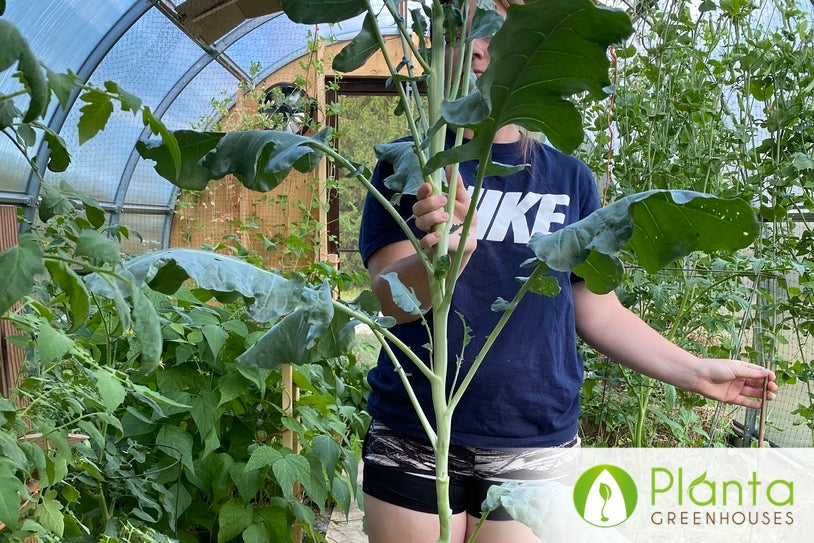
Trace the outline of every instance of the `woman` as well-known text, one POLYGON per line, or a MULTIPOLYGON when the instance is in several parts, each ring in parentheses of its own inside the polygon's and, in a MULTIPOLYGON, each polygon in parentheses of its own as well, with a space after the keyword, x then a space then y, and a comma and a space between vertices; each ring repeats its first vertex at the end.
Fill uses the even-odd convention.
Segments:
MULTIPOLYGON (((576 335, 604 354, 639 372, 709 398, 758 408, 765 376, 770 377, 768 398, 774 398, 774 375, 757 366, 734 360, 702 360, 673 344, 620 304, 614 294, 591 294, 580 278, 567 273, 555 273, 562 291, 554 298, 527 294, 488 354, 453 416, 450 462, 453 542, 467 541, 475 526, 488 487, 508 479, 534 479, 551 472, 558 463, 557 451, 580 445, 577 430, 583 369, 576 345, 576 335)), ((449 321, 449 345, 454 348, 470 338, 463 355, 463 374, 500 315, 489 308, 496 298, 512 299, 519 286, 520 265, 532 255, 526 244, 532 232, 551 232, 585 217, 600 206, 592 175, 581 161, 525 137, 516 126, 508 125, 497 131, 492 149, 493 161, 508 164, 529 163, 531 167, 508 176, 486 178, 470 236, 461 244, 460 231, 449 235, 449 253, 463 251, 463 266, 456 287, 451 314, 461 313, 468 329, 454 316, 449 321)), ((438 538, 433 452, 391 361, 383 353, 369 377, 372 391, 368 405, 373 418, 364 449, 364 501, 370 543, 432 543, 438 538)), ((370 196, 366 203, 360 235, 360 249, 384 314, 394 316, 399 324, 391 330, 417 354, 428 360, 426 328, 423 323, 394 304, 385 274, 396 272, 401 282, 413 289, 425 308, 431 307, 426 271, 410 242, 383 208, 370 196)), ((442 238, 432 227, 448 220, 444 195, 431 195, 431 187, 425 183, 411 202, 405 195, 398 208, 403 217, 416 216, 411 225, 425 250, 431 250, 442 238)), ((530 531, 500 510, 491 513, 478 535, 478 543, 538 541, 530 531)), ((466 187, 472 186, 476 163, 462 163, 454 211, 456 224, 462 222, 471 201, 466 187)), ((429 384, 404 356, 399 360, 411 379, 416 394, 432 421, 429 384)), ((472 69, 477 76, 489 65, 488 40, 475 40, 472 69)), ((378 163, 373 183, 388 197, 382 181, 393 171, 388 163, 378 163)), ((497 8, 505 16, 505 2, 497 8)))

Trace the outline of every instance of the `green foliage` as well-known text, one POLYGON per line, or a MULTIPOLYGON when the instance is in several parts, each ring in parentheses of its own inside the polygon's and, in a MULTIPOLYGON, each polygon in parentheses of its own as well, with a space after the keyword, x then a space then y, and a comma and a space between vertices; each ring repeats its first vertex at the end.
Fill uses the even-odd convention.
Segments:
MULTIPOLYGON (((125 228, 106 226, 106 214, 95 200, 64 183, 58 188, 43 183, 39 222, 29 225, 18 246, 0 253, 0 270, 10 276, 0 298, 0 314, 23 333, 10 339, 27 353, 25 377, 14 392, 23 408, 0 398, 0 520, 3 540, 71 541, 86 538, 108 542, 197 541, 200 530, 217 531, 219 540, 269 541, 290 539, 297 523, 315 540, 314 511, 324 511, 330 502, 347 511, 355 494, 361 435, 367 425, 365 372, 350 350, 354 328, 345 314, 332 329, 331 289, 351 276, 314 265, 299 275, 284 276, 214 253, 158 253, 127 261, 114 240, 129 234, 125 228), (273 369, 259 368, 238 360, 251 346, 294 314, 281 318, 296 307, 309 308, 306 334, 313 347, 294 375, 302 397, 284 411, 284 397, 289 400, 278 366, 298 360, 278 358, 273 369), (277 450, 283 459, 269 470, 245 468, 254 451, 261 446, 277 450), (284 434, 303 445, 297 454, 283 445, 284 434), (18 438, 34 430, 41 446, 18 438), (24 483, 37 479, 40 491, 32 494, 24 483), (181 286, 188 278, 199 282, 193 291, 181 286), (72 432, 81 432, 87 439, 75 444, 72 432), (82 201, 82 213, 72 200, 82 201)), ((161 137, 168 176, 197 171, 182 168, 182 157, 201 157, 221 136, 176 139, 137 98, 110 81, 102 89, 84 85, 73 75, 46 71, 43 80, 61 103, 78 87, 83 105, 78 127, 82 143, 103 130, 117 102, 123 111, 140 113, 145 126, 161 137)), ((70 157, 61 139, 38 121, 28 121, 11 101, 18 95, 36 92, 28 88, 14 95, 0 97, 0 127, 17 145, 37 176, 36 159, 28 154, 41 130, 51 150, 50 170, 65 169, 70 157)), ((23 81, 30 87, 25 42, 1 20, 0 49, 10 55, 7 67, 17 58, 23 81)), ((308 154, 297 165, 317 160, 308 154)), ((288 336, 294 345, 310 345, 288 336)))
POLYGON ((468 145, 454 152, 455 162, 460 161, 463 153, 470 158, 484 156, 484 149, 489 149, 495 134, 500 127, 514 123, 533 131, 543 132, 553 145, 567 152, 572 152, 583 140, 581 113, 566 97, 586 91, 597 97, 604 97, 609 86, 607 50, 608 46, 625 38, 633 31, 626 13, 596 7, 590 0, 558 0, 513 6, 505 24, 495 35, 489 49, 491 64, 477 81, 478 91, 464 98, 458 107, 448 106, 445 119, 452 124, 476 127, 476 135, 468 145), (487 115, 483 119, 460 118, 461 113, 468 118, 473 110, 487 115))
MULTIPOLYGON (((138 532, 152 542, 150 531, 172 535, 178 541, 196 541, 195 530, 215 530, 221 542, 243 535, 267 541, 290 536, 294 523, 302 523, 314 538, 314 510, 324 511, 330 501, 346 511, 356 490, 356 468, 367 417, 362 409, 366 395, 365 369, 356 362, 347 342, 318 349, 294 374, 302 396, 289 413, 282 409, 285 391, 279 369, 258 369, 238 362, 239 357, 267 331, 268 325, 247 314, 243 303, 210 304, 211 297, 252 286, 247 267, 274 278, 260 287, 281 286, 297 299, 309 300, 311 291, 325 306, 324 287, 310 286, 301 278, 288 280, 233 258, 200 252, 177 250, 131 259, 112 279, 98 269, 86 278, 87 290, 71 281, 47 282, 36 288, 38 301, 27 301, 33 312, 12 315, 13 323, 27 335, 23 346, 31 350, 25 378, 17 392, 30 400, 20 414, 4 399, 0 404, 4 432, 23 430, 16 417, 23 417, 55 442, 55 450, 38 459, 18 444, 15 434, 0 433, 0 479, 7 480, 0 497, 0 520, 21 534, 32 532, 32 520, 18 521, 20 504, 28 495, 23 483, 39 465, 41 491, 34 511, 38 528, 57 537, 86 533, 109 536, 110 541, 134 541, 138 532), (136 360, 141 347, 133 343, 133 331, 123 328, 118 297, 143 300, 154 312, 159 335, 152 339, 161 355, 161 365, 149 373, 136 360), (89 315, 77 329, 61 315, 76 288, 93 294, 89 315), (283 446, 283 431, 291 432, 304 446, 298 455, 283 446), (69 448, 66 435, 75 429, 87 435, 89 440, 69 448), (268 465, 257 465, 258 451, 271 451, 280 458, 268 465), (188 291, 172 273, 198 280, 200 286, 188 291), (150 279, 173 296, 142 288, 150 279), (305 498, 294 494, 294 483, 302 484, 305 498)), ((67 233, 88 222, 73 209, 66 215, 55 215, 31 232, 31 238, 48 246, 50 251, 70 252, 67 233)), ((276 321, 289 306, 274 306, 274 293, 255 288, 246 295, 254 299, 253 315, 276 321)), ((140 318, 135 301, 131 307, 135 323, 140 318)))
MULTIPOLYGON (((17 28, 6 20, 0 20, 0 63, 0 73, 16 65, 18 70, 17 75, 29 98, 28 108, 22 119, 22 123, 29 123, 44 115, 47 108, 50 95, 48 83, 41 67, 36 57, 31 50, 26 39, 22 36, 17 28)), ((5 128, 5 121, 0 128, 5 128)))
MULTIPOLYGON (((716 357, 738 357, 773 366, 780 382, 792 383, 810 373, 811 355, 805 339, 811 312, 810 212, 813 208, 811 172, 807 167, 813 126, 810 119, 813 52, 808 45, 814 37, 810 23, 797 2, 777 2, 774 27, 767 27, 759 3, 742 3, 736 11, 731 4, 708 7, 699 19, 686 6, 649 11, 642 25, 641 40, 616 49, 619 69, 614 103, 585 104, 593 147, 579 153, 593 170, 613 173, 606 195, 611 202, 633 192, 667 188, 705 191, 727 197, 739 197, 759 207, 763 232, 753 249, 754 259, 719 253, 709 259, 697 254, 681 260, 672 268, 650 276, 634 268, 620 290, 620 297, 664 333, 692 351, 716 357), (618 139, 610 141, 608 118, 618 139)), ((643 443, 705 444, 720 441, 708 416, 713 407, 679 393, 673 401, 657 384, 620 370, 610 372, 591 358, 583 392, 584 422, 600 442, 613 443, 640 435, 643 443), (638 422, 629 415, 640 409, 637 394, 650 401, 638 422)), ((800 382, 799 422, 810 420, 807 377, 800 382)), ((772 423, 789 429, 792 415, 775 406, 772 423)), ((622 255, 627 269, 638 264, 622 255)), ((781 395, 797 395, 792 389, 783 389, 781 395)), ((785 442, 784 434, 777 434, 778 441, 785 442)))

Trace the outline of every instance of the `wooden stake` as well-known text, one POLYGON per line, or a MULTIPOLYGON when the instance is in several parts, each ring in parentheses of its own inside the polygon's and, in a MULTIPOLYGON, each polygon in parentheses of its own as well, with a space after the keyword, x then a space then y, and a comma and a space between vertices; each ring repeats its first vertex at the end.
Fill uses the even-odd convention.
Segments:
POLYGON ((759 433, 758 438, 758 447, 761 448, 763 447, 765 432, 765 422, 767 406, 767 399, 769 378, 766 376, 763 383, 762 400, 760 408, 759 433))

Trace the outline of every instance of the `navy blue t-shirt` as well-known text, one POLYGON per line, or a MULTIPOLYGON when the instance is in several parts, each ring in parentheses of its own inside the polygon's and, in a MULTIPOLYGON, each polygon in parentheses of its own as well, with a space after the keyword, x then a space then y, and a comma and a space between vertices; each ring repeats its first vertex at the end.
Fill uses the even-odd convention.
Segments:
MULTIPOLYGON (((577 434, 580 390, 583 378, 583 364, 577 350, 570 274, 555 272, 562 291, 553 298, 528 292, 490 350, 453 415, 452 444, 485 448, 541 447, 563 444, 577 434)), ((478 204, 477 248, 456 284, 448 326, 450 383, 464 339, 464 327, 456 313, 463 314, 472 340, 464 349, 461 379, 502 314, 489 309, 498 296, 510 301, 521 286, 516 277, 531 273, 520 265, 534 254, 526 245, 532 232, 549 233, 587 216, 600 206, 592 173, 581 161, 535 141, 530 159, 522 160, 520 143, 493 144, 492 161, 507 164, 531 163, 532 167, 508 176, 486 177, 478 204)), ((368 406, 371 415, 396 431, 419 437, 425 434, 391 361, 383 350, 376 365, 367 376, 372 389, 368 406)), ((359 244, 363 262, 385 245, 407 238, 377 200, 368 196, 365 204, 359 244)), ((390 329, 416 353, 427 361, 429 335, 419 319, 390 329)), ((430 421, 434 421, 429 382, 399 350, 394 348, 430 421)), ((393 171, 390 164, 380 161, 374 170, 373 183, 388 199, 392 194, 382 182, 393 171)), ((461 174, 471 193, 477 162, 461 163, 461 174)), ((410 217, 415 197, 403 196, 397 208, 403 217, 410 217)), ((419 238, 423 235, 410 220, 409 224, 419 238)))

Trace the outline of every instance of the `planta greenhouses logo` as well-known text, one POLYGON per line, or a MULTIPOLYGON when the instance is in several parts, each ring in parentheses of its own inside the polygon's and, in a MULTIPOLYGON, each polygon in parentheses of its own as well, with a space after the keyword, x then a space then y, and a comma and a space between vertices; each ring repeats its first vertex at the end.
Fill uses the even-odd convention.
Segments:
POLYGON ((611 465, 599 465, 585 471, 579 478, 574 486, 573 497, 574 504, 579 515, 587 522, 598 527, 614 527, 624 522, 633 514, 638 498, 638 492, 632 477, 625 471, 618 467, 611 465))

